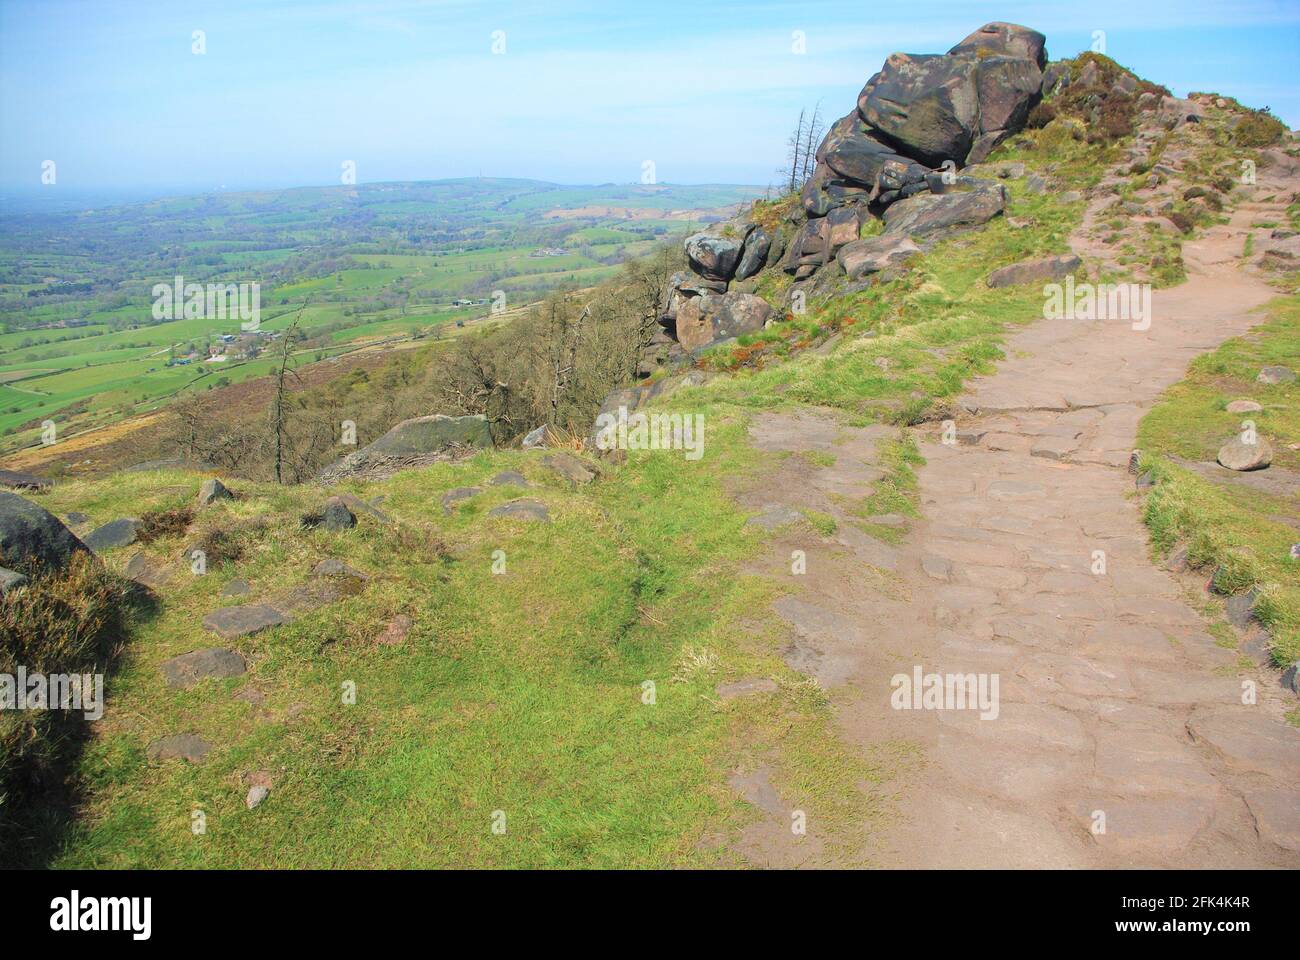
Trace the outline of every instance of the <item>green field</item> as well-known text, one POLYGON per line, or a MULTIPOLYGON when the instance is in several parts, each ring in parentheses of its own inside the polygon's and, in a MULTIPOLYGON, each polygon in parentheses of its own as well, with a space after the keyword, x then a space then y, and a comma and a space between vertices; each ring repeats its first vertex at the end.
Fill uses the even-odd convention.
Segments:
POLYGON ((530 303, 558 286, 587 286, 612 276, 622 263, 758 194, 757 188, 721 185, 564 187, 534 181, 485 179, 318 188, 165 199, 73 213, 5 212, 0 220, 0 453, 38 443, 41 422, 52 418, 66 434, 154 407, 181 392, 264 375, 270 366, 265 349, 258 360, 204 361, 220 334, 238 334, 238 320, 153 318, 152 285, 181 275, 190 283, 258 282, 261 288, 262 330, 283 332, 303 304, 296 354, 315 359, 388 338, 426 336, 449 324, 488 316, 488 305, 453 307, 453 300, 488 300, 501 290, 507 308, 530 303), (170 358, 196 355, 186 365, 168 366, 170 358))

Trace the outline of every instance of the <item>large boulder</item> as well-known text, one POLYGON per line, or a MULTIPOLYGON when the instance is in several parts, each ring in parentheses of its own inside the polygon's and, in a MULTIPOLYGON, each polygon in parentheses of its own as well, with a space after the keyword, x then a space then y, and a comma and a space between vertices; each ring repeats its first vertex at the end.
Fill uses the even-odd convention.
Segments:
POLYGON ((1045 35, 1026 27, 1003 22, 989 22, 947 51, 952 56, 990 54, 1031 60, 1041 71, 1046 63, 1045 35))
POLYGON ((886 233, 920 236, 959 226, 981 225, 1006 209, 1005 190, 998 184, 989 188, 942 194, 923 194, 901 200, 886 209, 883 216, 886 224, 886 233))
POLYGON ((52 573, 65 569, 74 554, 87 551, 87 547, 52 514, 38 505, 14 493, 0 491, 0 565, 25 574, 41 574, 52 573))
POLYGON ((684 247, 692 270, 705 277, 717 280, 729 280, 733 275, 741 255, 744 238, 720 236, 707 233, 697 233, 685 238, 684 247))
POLYGON ((972 58, 894 53, 887 59, 882 70, 869 80, 859 95, 858 108, 861 118, 899 151, 932 167, 939 167, 946 159, 962 164, 974 141, 979 117, 979 105, 975 81, 976 60, 972 58))
POLYGON ((388 455, 401 455, 435 453, 454 446, 477 448, 492 447, 492 439, 486 418, 482 414, 456 417, 437 414, 403 421, 359 452, 388 455))
POLYGON ((1041 99, 1046 52, 1044 35, 1020 26, 997 22, 986 25, 952 48, 947 55, 923 55, 893 54, 864 87, 858 99, 858 114, 869 128, 868 133, 905 157, 936 168, 948 159, 959 165, 981 161, 1005 138, 1022 128, 1030 110, 1041 99))
POLYGON ((734 274, 734 279, 743 280, 757 273, 765 265, 771 246, 771 237, 764 228, 758 227, 751 232, 746 239, 741 256, 734 274))
POLYGON ((831 252, 837 250, 841 247, 858 239, 862 223, 862 215, 859 210, 853 207, 840 207, 831 211, 826 218, 827 225, 826 229, 827 243, 831 252))
POLYGON ((850 280, 856 280, 870 274, 901 265, 911 256, 920 252, 920 247, 904 234, 885 234, 853 241, 839 250, 836 258, 850 280))
POLYGON ((791 273, 798 273, 801 268, 810 267, 814 269, 825 263, 829 256, 829 225, 826 218, 819 218, 806 222, 795 236, 784 258, 783 269, 791 273))
POLYGON ((978 60, 975 77, 977 96, 979 104, 979 121, 977 134, 965 158, 965 163, 977 163, 983 161, 999 143, 1022 128, 1032 108, 1041 98, 1042 73, 1040 67, 1029 59, 1000 56, 990 56, 978 60))
MULTIPOLYGON (((922 181, 926 170, 915 162, 904 156, 887 143, 855 114, 851 114, 835 124, 827 134, 818 150, 819 159, 828 169, 827 182, 835 177, 870 188, 882 189, 899 188, 907 183, 922 181), (889 184, 881 184, 882 177, 890 177, 889 184)), ((834 199, 827 188, 828 199, 833 207, 834 199)))
POLYGON ((721 296, 712 295, 693 299, 678 312, 677 340, 685 350, 694 351, 716 342, 762 329, 772 314, 772 308, 764 299, 752 294, 733 291, 721 296))

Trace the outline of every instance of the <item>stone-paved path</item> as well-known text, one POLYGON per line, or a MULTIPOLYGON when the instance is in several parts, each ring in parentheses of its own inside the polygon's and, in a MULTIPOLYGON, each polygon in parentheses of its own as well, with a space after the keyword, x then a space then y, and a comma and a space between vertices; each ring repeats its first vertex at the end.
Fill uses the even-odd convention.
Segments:
MULTIPOLYGON (((963 401, 959 444, 944 445, 937 430, 923 438, 922 519, 897 548, 859 534, 833 492, 865 494, 874 478, 872 447, 880 431, 845 431, 828 413, 764 414, 751 428, 755 445, 768 450, 832 452, 836 465, 820 471, 794 456, 748 497, 751 507, 823 509, 841 521, 834 543, 819 542, 797 525, 781 528, 771 554, 771 572, 788 576, 790 550, 806 549, 809 571, 776 607, 792 631, 786 660, 829 688, 843 735, 870 757, 903 742, 923 745, 921 773, 883 788, 900 814, 862 856, 871 864, 908 867, 1300 867, 1300 732, 1282 718, 1296 703, 1268 670, 1240 670, 1238 653, 1216 645, 1176 577, 1152 565, 1127 464, 1139 421, 1165 387, 1181 378, 1191 359, 1259 322, 1250 311, 1276 294, 1237 267, 1250 221, 1279 217, 1280 204, 1255 201, 1184 249, 1189 282, 1156 294, 1150 329, 1136 332, 1128 322, 1041 321, 1015 335, 996 374, 974 383, 963 401), (999 716, 985 720, 972 710, 891 710, 890 678, 918 666, 925 672, 998 675, 999 716), (1258 703, 1243 705, 1243 679, 1257 684, 1258 703), (1105 573, 1094 572, 1099 550, 1104 552, 1105 573)), ((831 865, 813 824, 802 852, 774 816, 742 837, 740 849, 750 862, 775 865, 831 865)), ((1290 196, 1297 185, 1262 184, 1256 196, 1290 196)))

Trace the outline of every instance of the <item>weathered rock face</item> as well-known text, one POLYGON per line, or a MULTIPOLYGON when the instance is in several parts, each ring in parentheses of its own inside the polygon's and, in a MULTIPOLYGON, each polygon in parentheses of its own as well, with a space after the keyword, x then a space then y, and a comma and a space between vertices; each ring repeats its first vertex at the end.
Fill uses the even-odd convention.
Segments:
POLYGON ((688 237, 684 243, 687 256, 693 270, 703 276, 724 281, 730 279, 734 274, 741 255, 743 240, 704 233, 698 233, 688 237))
POLYGON ((979 119, 979 104, 975 82, 976 61, 973 57, 895 53, 888 58, 882 70, 869 80, 858 97, 858 112, 864 121, 898 149, 932 167, 937 167, 945 160, 963 162, 973 142, 979 119))
POLYGON ((0 564, 21 573, 36 574, 54 573, 65 568, 75 553, 87 551, 86 545, 66 528, 52 513, 18 495, 0 491, 0 564))
POLYGON ((857 240, 843 247, 837 255, 840 265, 851 280, 859 279, 865 275, 901 265, 908 257, 920 252, 920 247, 904 234, 887 234, 857 240))
POLYGON ((685 350, 693 351, 718 341, 761 330, 773 311, 771 306, 761 298, 751 294, 732 291, 720 296, 711 294, 703 297, 694 298, 679 310, 677 325, 677 340, 685 350))
POLYGON ((888 208, 884 215, 887 233, 899 233, 911 236, 920 236, 955 227, 983 224, 1005 210, 1005 193, 998 185, 997 189, 985 189, 939 195, 925 194, 902 200, 888 208))
POLYGON ((736 268, 734 279, 743 280, 755 274, 765 265, 771 246, 771 237, 765 230, 760 227, 752 231, 746 239, 741 257, 736 268))
POLYGON ((1040 70, 1044 68, 1047 59, 1045 45, 1046 38, 1043 34, 1025 27, 1004 22, 990 22, 971 34, 948 51, 949 55, 978 55, 983 51, 993 54, 1024 59, 1034 62, 1040 70))

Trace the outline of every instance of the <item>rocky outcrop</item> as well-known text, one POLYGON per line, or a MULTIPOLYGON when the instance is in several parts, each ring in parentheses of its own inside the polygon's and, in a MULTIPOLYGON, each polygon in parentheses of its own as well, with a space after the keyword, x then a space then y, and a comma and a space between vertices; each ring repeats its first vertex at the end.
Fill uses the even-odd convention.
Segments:
POLYGON ((493 442, 486 418, 482 414, 455 417, 436 414, 410 419, 399 423, 374 442, 324 469, 316 479, 326 484, 335 483, 346 478, 364 477, 374 479, 390 475, 399 470, 450 459, 465 452, 493 446, 493 442))
MULTIPOLYGON (((768 314, 753 303, 752 284, 745 289, 750 301, 726 301, 735 291, 728 285, 754 276, 765 266, 778 266, 801 282, 831 266, 813 285, 814 291, 836 280, 842 267, 852 282, 904 261, 918 249, 906 239, 984 223, 1005 209, 1006 192, 998 182, 956 175, 960 168, 983 161, 999 143, 1022 128, 1044 89, 1047 58, 1044 35, 1023 26, 993 21, 971 34, 943 54, 892 54, 863 87, 854 110, 833 124, 816 151, 816 168, 803 187, 799 206, 779 229, 741 220, 686 238, 685 249, 691 275, 676 274, 670 283, 662 323, 666 333, 688 353, 751 330, 768 314), (859 240, 863 224, 871 217, 884 217, 888 239, 859 240)), ((1068 81, 1053 73, 1052 84, 1068 81)))

